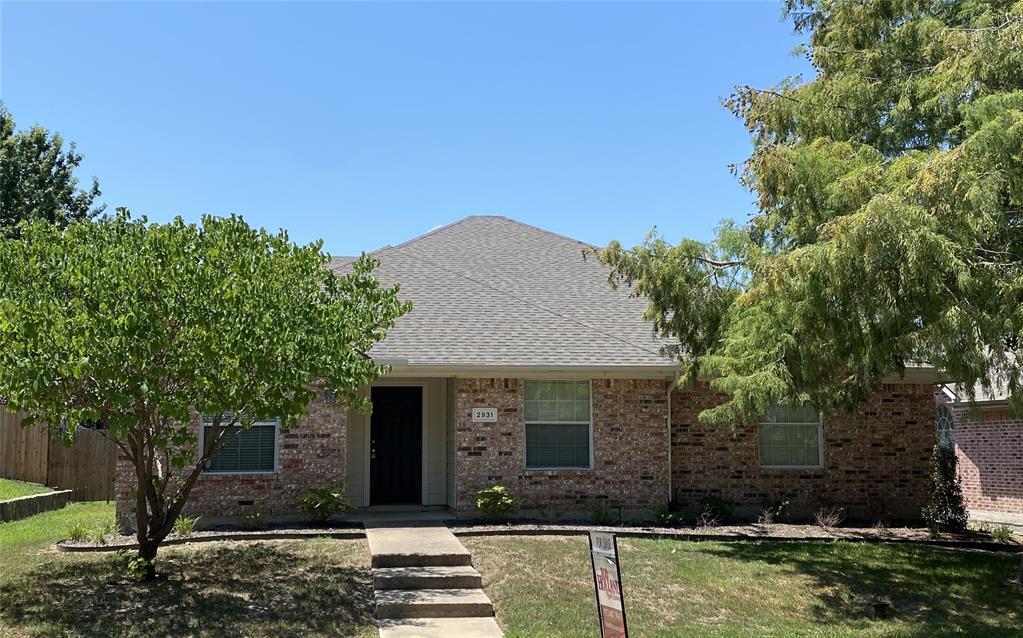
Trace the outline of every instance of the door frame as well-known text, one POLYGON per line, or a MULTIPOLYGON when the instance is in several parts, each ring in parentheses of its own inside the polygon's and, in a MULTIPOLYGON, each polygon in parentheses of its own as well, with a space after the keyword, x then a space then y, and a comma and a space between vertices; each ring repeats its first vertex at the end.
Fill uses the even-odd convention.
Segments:
MULTIPOLYGON (((421 421, 421 491, 419 505, 424 505, 427 499, 428 455, 428 426, 427 419, 429 414, 428 407, 428 382, 424 380, 393 378, 380 378, 370 384, 369 397, 372 401, 372 387, 416 387, 421 388, 421 408, 422 412, 421 421)), ((372 471, 371 462, 372 428, 371 415, 367 415, 365 423, 366 431, 364 447, 364 465, 366 474, 365 485, 365 503, 369 506, 372 502, 372 471)))

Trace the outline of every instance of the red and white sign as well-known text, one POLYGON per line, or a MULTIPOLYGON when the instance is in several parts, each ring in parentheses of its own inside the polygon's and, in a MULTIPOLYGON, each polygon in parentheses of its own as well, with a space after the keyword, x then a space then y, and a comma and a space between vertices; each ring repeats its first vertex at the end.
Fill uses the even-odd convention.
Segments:
POLYGON ((616 539, 615 534, 602 532, 590 532, 590 549, 601 632, 602 638, 627 638, 628 634, 621 580, 616 539))

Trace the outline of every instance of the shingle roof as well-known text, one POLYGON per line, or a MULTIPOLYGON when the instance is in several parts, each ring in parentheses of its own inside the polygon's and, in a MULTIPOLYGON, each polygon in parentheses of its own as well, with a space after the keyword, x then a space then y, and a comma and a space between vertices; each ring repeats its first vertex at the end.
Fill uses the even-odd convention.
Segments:
MULTIPOLYGON (((608 271, 592 256, 582 255, 587 244, 503 217, 473 215, 396 246, 389 246, 372 253, 382 262, 375 274, 383 284, 401 283, 402 297, 413 300, 414 309, 400 320, 384 340, 369 353, 377 360, 407 360, 409 366, 519 367, 524 366, 637 367, 668 370, 673 363, 660 353, 660 345, 642 315, 647 301, 631 296, 629 289, 613 289, 607 282, 608 271)), ((335 258, 330 266, 340 272, 349 269, 352 258, 335 258)))

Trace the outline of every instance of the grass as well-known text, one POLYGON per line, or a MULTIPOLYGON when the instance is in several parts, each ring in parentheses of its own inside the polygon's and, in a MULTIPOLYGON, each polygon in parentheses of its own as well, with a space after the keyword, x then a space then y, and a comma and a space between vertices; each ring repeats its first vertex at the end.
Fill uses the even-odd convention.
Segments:
POLYGON ((15 638, 62 636, 132 637, 184 635, 197 637, 235 635, 258 637, 303 636, 376 636, 373 624, 373 593, 365 541, 322 539, 238 543, 222 542, 170 547, 161 551, 157 568, 165 577, 153 583, 137 583, 129 579, 122 559, 115 553, 82 554, 58 553, 51 547, 76 520, 97 530, 113 520, 113 506, 105 503, 74 503, 64 508, 0 526, 0 636, 15 638))
POLYGON ((52 491, 51 489, 45 486, 37 484, 9 479, 0 478, 0 501, 12 499, 20 497, 52 491))
POLYGON ((113 503, 99 502, 74 502, 61 509, 34 515, 20 520, 0 524, 0 588, 21 575, 46 565, 59 557, 52 548, 54 543, 66 537, 71 529, 77 525, 87 529, 101 526, 113 520, 114 508, 113 503))
MULTIPOLYGON (((671 637, 695 636, 720 638, 809 636, 835 638, 913 638, 955 636, 999 638, 1023 636, 1023 587, 1010 585, 1021 559, 1018 554, 947 550, 928 546, 837 542, 693 542, 670 540, 620 539, 624 597, 632 636, 671 637), (872 620, 868 603, 880 599, 892 603, 890 620, 872 620)), ((586 537, 479 537, 463 539, 484 577, 485 587, 495 603, 498 619, 509 637, 542 636, 559 637, 599 635, 586 537)))
MULTIPOLYGON (((1023 587, 1009 585, 1019 566, 1019 554, 948 550, 926 546, 837 542, 708 542, 620 539, 624 585, 631 635, 638 637, 744 637, 911 638, 963 636, 994 638, 1023 637, 1023 587), (868 605, 877 598, 892 603, 890 620, 871 620, 868 605)), ((328 539, 209 543, 164 548, 157 566, 164 578, 154 583, 133 583, 116 553, 78 554, 56 552, 51 546, 72 528, 101 529, 113 520, 113 505, 105 503, 74 503, 63 509, 0 525, 0 636, 15 638, 62 636, 256 636, 373 636, 373 595, 365 541, 328 539)), ((465 537, 508 637, 598 636, 586 537, 492 537, 465 537)))

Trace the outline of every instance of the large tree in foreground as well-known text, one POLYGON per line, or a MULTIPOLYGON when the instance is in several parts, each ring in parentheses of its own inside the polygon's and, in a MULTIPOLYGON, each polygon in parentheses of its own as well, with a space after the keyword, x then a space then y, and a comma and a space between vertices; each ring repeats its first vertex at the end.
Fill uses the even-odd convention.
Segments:
POLYGON ((253 420, 279 417, 283 428, 297 423, 313 396, 312 383, 335 392, 340 403, 359 408, 368 407, 356 390, 385 371, 364 355, 409 307, 397 298, 397 287, 381 287, 371 273, 376 262, 365 256, 355 261, 352 273, 340 277, 329 270, 320 242, 298 247, 284 234, 252 229, 240 218, 204 217, 200 226, 185 224, 180 218, 166 224, 150 224, 122 212, 95 222, 74 222, 63 228, 43 222, 23 223, 19 239, 0 239, 0 394, 8 397, 10 408, 27 411, 32 419, 58 425, 69 437, 80 424, 99 422, 135 468, 136 530, 145 575, 152 578, 157 548, 171 530, 204 466, 238 426, 249 427, 253 420), (201 451, 189 423, 193 411, 216 415, 201 451))
POLYGON ((732 400, 700 415, 706 421, 733 421, 764 410, 771 401, 810 401, 821 407, 851 406, 862 400, 887 376, 915 361, 931 361, 971 387, 1000 381, 1018 395, 1023 357, 1016 357, 1023 321, 1023 2, 1000 0, 788 0, 787 13, 808 36, 806 52, 817 72, 813 80, 788 79, 767 90, 741 86, 725 104, 744 121, 754 140, 753 154, 738 171, 743 184, 757 194, 758 212, 742 227, 727 225, 716 243, 685 241, 673 246, 657 236, 630 250, 613 243, 600 253, 616 281, 633 285, 651 300, 648 313, 659 331, 678 340, 677 352, 689 377, 706 377, 732 400))
POLYGON ((26 220, 42 220, 63 225, 75 220, 90 219, 102 212, 104 206, 96 205, 95 200, 101 193, 95 177, 87 190, 80 189, 74 173, 82 159, 73 142, 66 146, 60 135, 51 133, 41 126, 34 126, 25 130, 17 130, 12 114, 0 103, 0 234, 10 234, 20 222, 26 220))

